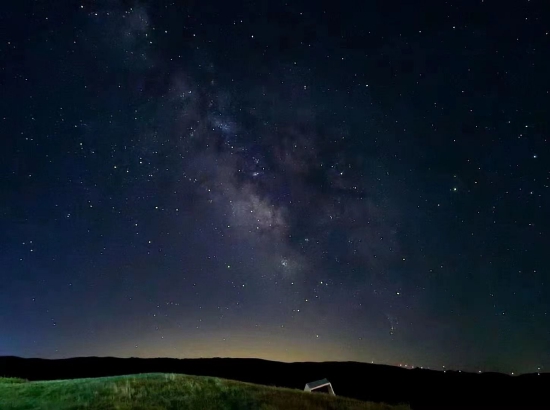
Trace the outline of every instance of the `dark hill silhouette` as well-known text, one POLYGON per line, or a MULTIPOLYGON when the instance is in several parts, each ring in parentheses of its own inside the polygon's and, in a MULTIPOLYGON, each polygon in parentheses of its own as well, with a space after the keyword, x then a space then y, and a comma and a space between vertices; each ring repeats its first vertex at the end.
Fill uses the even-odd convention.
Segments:
POLYGON ((254 359, 228 359, 224 358, 202 359, 171 359, 167 358, 147 359, 134 358, 90 357, 52 360, 11 357, 0 357, 0 376, 25 378, 29 380, 50 380, 160 372, 213 376, 266 385, 303 389, 305 383, 325 378, 331 382, 337 395, 371 401, 391 403, 408 403, 415 409, 546 409, 550 408, 547 391, 550 384, 550 374, 531 374, 512 376, 496 373, 481 374, 449 371, 444 372, 351 362, 285 363, 254 359))

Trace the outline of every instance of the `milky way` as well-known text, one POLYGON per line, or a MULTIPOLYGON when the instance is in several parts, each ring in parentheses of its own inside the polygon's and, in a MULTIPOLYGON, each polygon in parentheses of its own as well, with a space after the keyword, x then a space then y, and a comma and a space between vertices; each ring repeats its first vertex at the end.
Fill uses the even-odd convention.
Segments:
MULTIPOLYGON (((369 166, 375 159, 363 153, 357 154, 346 143, 347 127, 341 125, 333 129, 323 121, 304 85, 301 91, 298 85, 290 83, 291 101, 286 99, 276 85, 239 85, 226 88, 217 85, 218 67, 200 54, 196 64, 205 71, 194 78, 196 68, 187 72, 183 69, 175 70, 158 56, 154 65, 150 60, 148 38, 153 38, 148 16, 143 6, 124 11, 120 8, 90 12, 91 23, 100 35, 119 31, 120 39, 105 38, 105 42, 123 44, 118 54, 136 74, 132 78, 132 85, 141 95, 147 82, 164 77, 164 84, 155 83, 155 96, 147 98, 147 103, 137 108, 135 112, 163 112, 161 118, 153 116, 148 124, 138 126, 137 135, 143 145, 136 148, 148 152, 171 151, 178 154, 177 164, 182 177, 193 185, 191 194, 205 206, 211 205, 238 240, 248 240, 280 252, 273 259, 276 265, 283 261, 281 272, 299 271, 317 278, 319 265, 334 262, 358 268, 357 278, 361 286, 371 279, 373 270, 385 270, 389 262, 399 257, 397 207, 380 195, 380 178, 376 178, 369 166), (146 70, 138 62, 136 70, 134 57, 150 64, 146 70), (97 13, 103 16, 99 23, 94 22, 97 13)), ((339 272, 330 275, 330 269, 326 274, 336 281, 339 272)))

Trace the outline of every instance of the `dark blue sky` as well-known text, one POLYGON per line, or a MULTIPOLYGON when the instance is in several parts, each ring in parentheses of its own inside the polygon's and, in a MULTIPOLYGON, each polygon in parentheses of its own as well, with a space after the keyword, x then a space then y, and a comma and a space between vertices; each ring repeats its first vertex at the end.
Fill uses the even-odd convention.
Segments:
POLYGON ((138 2, 114 0, 65 4, 26 1, 9 4, 0 17, 0 355, 55 357, 98 355, 157 357, 257 357, 287 361, 347 360, 478 371, 533 372, 550 367, 549 201, 550 13, 543 1, 496 2, 492 1, 421 2, 376 1, 354 2, 138 2))

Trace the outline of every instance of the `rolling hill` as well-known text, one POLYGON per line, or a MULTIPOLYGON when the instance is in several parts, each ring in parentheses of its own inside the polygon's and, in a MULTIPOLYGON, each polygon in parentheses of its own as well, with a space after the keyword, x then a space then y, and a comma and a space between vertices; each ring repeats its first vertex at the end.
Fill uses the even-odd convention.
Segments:
POLYGON ((407 405, 394 406, 359 401, 352 399, 317 393, 307 393, 296 390, 263 386, 210 377, 194 376, 166 374, 149 374, 68 380, 28 382, 24 380, 12 378, 0 379, 0 408, 4 410, 29 410, 33 409, 78 410, 82 409, 93 410, 117 409, 122 410, 202 410, 212 409, 227 410, 274 410, 281 409, 290 410, 325 409, 358 410, 409 410, 407 405))

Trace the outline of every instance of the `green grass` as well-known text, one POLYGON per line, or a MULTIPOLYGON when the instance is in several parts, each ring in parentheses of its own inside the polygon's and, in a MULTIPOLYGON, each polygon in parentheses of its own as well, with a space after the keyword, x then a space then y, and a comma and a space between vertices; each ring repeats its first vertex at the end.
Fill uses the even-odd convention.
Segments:
POLYGON ((215 378, 168 374, 142 374, 138 375, 90 379, 30 382, 19 379, 0 379, 0 410, 73 410, 77 409, 100 410, 116 409, 121 410, 204 410, 212 409, 229 410, 275 410, 279 409, 292 410, 336 409, 349 410, 409 410, 408 405, 394 406, 364 402, 340 397, 331 397, 324 394, 306 393, 296 390, 269 387, 215 378))
POLYGON ((0 377, 0 384, 12 384, 21 383, 25 383, 28 381, 23 379, 17 378, 10 378, 0 377))

